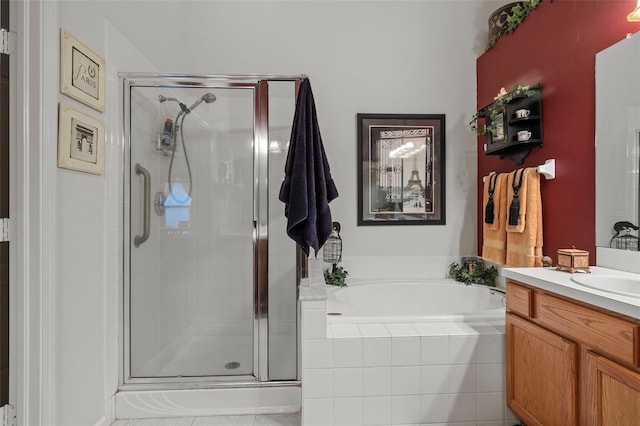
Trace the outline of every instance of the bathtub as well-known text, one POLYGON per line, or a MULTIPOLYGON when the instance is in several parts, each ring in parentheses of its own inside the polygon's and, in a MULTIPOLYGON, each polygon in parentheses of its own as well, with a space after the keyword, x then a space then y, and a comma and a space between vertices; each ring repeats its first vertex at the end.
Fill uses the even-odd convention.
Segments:
POLYGON ((426 280, 352 280, 347 287, 320 286, 301 288, 302 346, 302 426, 315 425, 373 424, 386 426, 404 424, 438 424, 447 425, 472 424, 511 425, 520 422, 505 404, 505 311, 503 294, 486 286, 468 285, 448 279, 426 280))
POLYGON ((327 306, 328 321, 332 323, 348 322, 355 323, 422 322, 428 321, 441 322, 459 322, 488 321, 496 319, 504 319, 505 309, 504 294, 489 287, 480 285, 468 285, 449 279, 432 280, 361 280, 350 283, 345 287, 336 287, 328 289, 327 306))

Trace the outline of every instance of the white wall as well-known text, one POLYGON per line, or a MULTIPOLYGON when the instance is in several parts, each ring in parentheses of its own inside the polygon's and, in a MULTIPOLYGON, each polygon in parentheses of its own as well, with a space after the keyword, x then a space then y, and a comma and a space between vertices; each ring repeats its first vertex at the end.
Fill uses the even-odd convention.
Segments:
MULTIPOLYGON (((476 107, 475 61, 485 43, 487 18, 500 4, 492 1, 266 1, 123 2, 94 0, 85 2, 57 1, 56 24, 43 25, 45 39, 57 40, 59 27, 65 27, 106 59, 109 67, 116 61, 108 35, 111 24, 162 72, 225 74, 308 74, 313 87, 325 146, 340 195, 331 205, 334 219, 341 222, 346 257, 367 257, 367 261, 355 259, 353 265, 381 264, 371 260, 377 257, 422 261, 431 257, 440 259, 475 253, 476 240, 475 208, 476 136, 465 127, 476 107), (356 113, 446 113, 446 226, 356 227, 356 113)), ((120 146, 114 132, 109 140, 105 175, 95 176, 59 169, 54 171, 56 229, 54 233, 55 293, 55 424, 74 425, 105 424, 112 413, 109 403, 115 387, 115 323, 119 313, 114 290, 122 278, 112 251, 121 237, 111 215, 118 212, 121 194, 111 183, 122 171, 117 164, 120 146)), ((58 98, 102 119, 114 120, 118 111, 113 90, 108 93, 106 114, 96 113, 58 94, 58 98)), ((44 61, 44 91, 58 91, 57 64, 44 61)), ((118 71, 141 71, 139 58, 132 57, 130 63, 121 56, 117 60, 118 71)), ((57 105, 45 105, 44 111, 49 120, 57 116, 57 105)), ((443 276, 442 262, 435 263, 443 276)), ((54 134, 47 143, 56 143, 54 134)))
MULTIPOLYGON (((475 40, 487 25, 476 18, 481 2, 454 1, 366 2, 360 1, 242 2, 183 2, 187 26, 183 40, 173 38, 175 31, 160 31, 155 39, 132 28, 121 28, 132 42, 151 55, 161 70, 169 72, 195 73, 261 73, 308 74, 312 83, 324 142, 340 196, 331 204, 334 220, 341 221, 346 256, 361 255, 372 256, 451 255, 475 253, 475 193, 473 189, 476 168, 475 135, 467 129, 466 124, 475 108, 475 40), (357 112, 380 113, 445 113, 447 120, 447 219, 447 226, 410 227, 356 227, 356 116, 357 112)), ((167 22, 159 17, 157 23, 167 22)))

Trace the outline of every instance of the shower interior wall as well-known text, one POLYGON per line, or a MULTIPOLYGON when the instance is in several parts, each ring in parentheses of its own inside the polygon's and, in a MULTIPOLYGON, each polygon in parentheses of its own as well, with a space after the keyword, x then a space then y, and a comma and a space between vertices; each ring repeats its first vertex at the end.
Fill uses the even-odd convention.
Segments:
MULTIPOLYGON (((393 268, 409 274, 443 273, 449 259, 475 252, 475 210, 476 138, 466 127, 470 113, 475 110, 475 61, 486 41, 486 19, 496 7, 496 1, 424 2, 253 2, 249 8, 246 2, 153 2, 153 16, 167 18, 184 31, 167 31, 165 25, 140 25, 150 21, 150 2, 82 2, 54 0, 30 4, 25 16, 38 7, 45 18, 30 25, 40 25, 45 46, 40 71, 44 98, 67 102, 105 121, 107 130, 105 175, 95 176, 54 168, 42 178, 55 195, 54 226, 37 231, 54 243, 41 262, 56 265, 52 284, 56 297, 44 302, 46 311, 55 313, 50 346, 43 347, 45 359, 52 360, 55 374, 50 375, 50 387, 43 387, 43 397, 53 408, 45 413, 50 424, 79 424, 108 425, 115 412, 113 396, 117 388, 119 306, 117 288, 123 278, 117 255, 123 228, 117 219, 123 203, 119 182, 122 173, 120 129, 113 127, 118 121, 116 71, 214 73, 307 73, 312 79, 325 146, 341 196, 331 204, 334 218, 342 223, 345 257, 351 257, 354 271, 377 273, 393 268), (447 225, 434 227, 357 227, 355 218, 356 182, 355 116, 359 112, 420 113, 447 113, 447 225), (66 28, 107 60, 108 76, 107 110, 100 114, 58 93, 58 39, 60 26, 66 28), (380 52, 397 52, 406 66, 398 67, 398 61, 381 61, 380 52), (200 24, 211 16, 222 17, 213 26, 200 24), (331 22, 331 35, 327 35, 327 22, 331 22), (365 9, 369 20, 360 19, 365 9)), ((55 131, 44 132, 30 159, 55 165, 55 150, 43 150, 43 146, 55 146, 55 131)), ((57 128, 57 104, 42 104, 44 129, 57 128)), ((32 325, 38 323, 37 301, 32 325)), ((281 206, 276 203, 270 207, 281 214, 281 206)), ((31 92, 38 96, 36 85, 31 92)))
MULTIPOLYGON (((181 129, 191 166, 192 180, 190 184, 185 165, 185 153, 179 138, 172 169, 172 190, 175 196, 167 195, 165 215, 151 214, 150 239, 131 253, 137 256, 132 262, 131 294, 132 322, 142 326, 132 328, 131 347, 136 349, 136 356, 132 356, 132 372, 154 375, 194 375, 210 373, 212 360, 193 358, 189 365, 167 366, 183 347, 202 340, 211 340, 217 335, 244 336, 243 371, 252 372, 252 354, 253 268, 251 242, 253 207, 250 203, 253 183, 252 168, 251 129, 246 129, 244 136, 221 127, 230 121, 226 115, 233 106, 225 106, 220 100, 215 104, 215 114, 202 107, 187 116, 181 129), (170 207, 176 202, 190 198, 178 189, 188 191, 191 184, 196 188, 191 195, 190 207, 170 207), (189 217, 181 217, 182 223, 172 223, 175 209, 182 209, 189 217), (224 165, 237 171, 219 171, 224 165), (216 129, 210 126, 211 121, 216 123, 216 129)), ((166 117, 175 117, 180 108, 174 103, 158 104, 157 96, 162 90, 151 91, 154 96, 145 96, 151 89, 134 88, 132 92, 131 153, 150 171, 152 198, 158 190, 168 195, 168 167, 171 156, 169 152, 157 149, 157 140, 166 117)), ((189 103, 191 98, 202 94, 203 89, 176 89, 175 97, 189 103)), ((134 219, 142 217, 141 203, 131 202, 132 231, 136 232, 141 226, 134 219)), ((135 189, 139 177, 132 176, 132 198, 141 199, 135 189)), ((248 120, 251 124, 253 111, 249 110, 248 120)))

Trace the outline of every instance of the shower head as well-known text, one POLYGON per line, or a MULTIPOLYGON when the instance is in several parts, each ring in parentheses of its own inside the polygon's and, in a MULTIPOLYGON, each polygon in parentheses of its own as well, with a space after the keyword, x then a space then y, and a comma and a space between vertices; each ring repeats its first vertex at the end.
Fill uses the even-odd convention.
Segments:
POLYGON ((196 107, 202 102, 209 103, 216 101, 216 97, 213 93, 209 92, 207 93, 206 93, 201 97, 190 107, 189 106, 189 111, 191 111, 196 107))
POLYGON ((176 98, 171 97, 167 97, 163 95, 159 95, 158 98, 160 103, 163 103, 167 101, 172 101, 178 103, 181 109, 184 113, 186 113, 191 112, 187 109, 186 105, 176 98))
POLYGON ((203 95, 202 98, 205 102, 206 103, 211 103, 217 100, 216 96, 212 93, 210 92, 203 95))

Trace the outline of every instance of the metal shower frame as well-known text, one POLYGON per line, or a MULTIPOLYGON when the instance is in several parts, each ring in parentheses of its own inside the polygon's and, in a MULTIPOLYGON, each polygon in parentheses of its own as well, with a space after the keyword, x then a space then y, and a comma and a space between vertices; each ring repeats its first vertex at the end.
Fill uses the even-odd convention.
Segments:
MULTIPOLYGON (((123 142, 123 198, 124 202, 123 217, 123 283, 120 301, 123 311, 119 317, 121 334, 119 356, 119 390, 151 389, 184 389, 185 385, 192 384, 199 388, 240 387, 247 386, 268 386, 297 385, 299 381, 269 381, 268 290, 268 128, 268 82, 291 81, 296 83, 296 95, 300 84, 307 76, 303 74, 297 75, 201 75, 134 73, 117 73, 122 97, 120 104, 123 121, 121 138, 123 142), (146 378, 130 378, 130 325, 128 315, 131 306, 128 293, 130 286, 130 246, 131 230, 127 215, 130 193, 128 183, 131 179, 130 154, 131 145, 130 134, 130 88, 135 87, 195 88, 212 89, 219 88, 254 88, 254 94, 254 211, 253 215, 254 303, 254 375, 225 377, 190 377, 146 378)), ((300 263, 300 256, 296 256, 298 281, 306 266, 300 263)), ((301 379, 298 367, 297 380, 301 379)), ((298 359, 300 349, 298 344, 298 359)))

